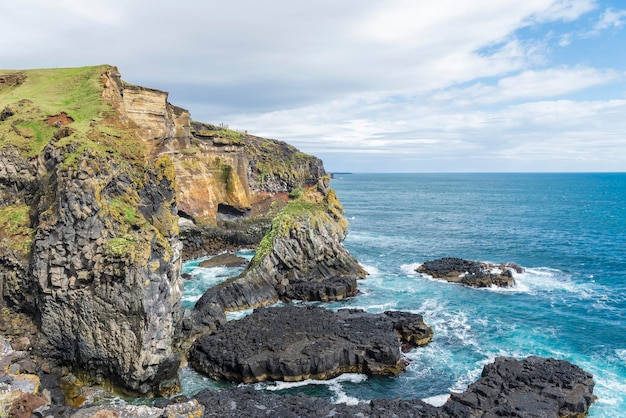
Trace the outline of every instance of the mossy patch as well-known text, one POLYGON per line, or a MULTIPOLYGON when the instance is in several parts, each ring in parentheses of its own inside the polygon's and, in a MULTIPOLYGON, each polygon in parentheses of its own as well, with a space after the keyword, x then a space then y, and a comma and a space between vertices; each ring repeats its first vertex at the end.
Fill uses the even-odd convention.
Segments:
POLYGON ((24 255, 29 254, 34 232, 31 226, 29 213, 31 208, 26 205, 12 205, 0 208, 0 241, 3 245, 24 255))
MULTIPOLYGON (((98 121, 113 112, 110 106, 101 97, 102 87, 100 77, 110 66, 95 66, 90 67, 55 69, 44 69, 19 71, 25 78, 21 84, 0 90, 0 110, 9 107, 14 114, 0 125, 0 148, 10 145, 14 146, 28 158, 37 155, 52 138, 57 127, 48 123, 48 118, 55 115, 64 114, 73 121, 70 126, 73 135, 83 136, 92 130, 92 121, 98 121), (20 127, 28 128, 25 136, 20 133, 20 127)), ((0 71, 3 74, 17 73, 14 71, 0 71)))

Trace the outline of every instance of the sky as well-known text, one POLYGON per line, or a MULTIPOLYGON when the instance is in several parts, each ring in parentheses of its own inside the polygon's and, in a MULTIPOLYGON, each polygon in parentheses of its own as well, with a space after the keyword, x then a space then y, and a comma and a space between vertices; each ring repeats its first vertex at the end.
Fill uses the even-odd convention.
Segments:
POLYGON ((67 67, 108 64, 118 66, 124 81, 169 92, 169 102, 189 110, 194 120, 218 124, 291 143, 304 152, 321 157, 328 172, 547 172, 626 171, 626 2, 617 0, 317 0, 313 1, 293 0, 21 0, 4 3, 0 15, 0 69, 67 67))

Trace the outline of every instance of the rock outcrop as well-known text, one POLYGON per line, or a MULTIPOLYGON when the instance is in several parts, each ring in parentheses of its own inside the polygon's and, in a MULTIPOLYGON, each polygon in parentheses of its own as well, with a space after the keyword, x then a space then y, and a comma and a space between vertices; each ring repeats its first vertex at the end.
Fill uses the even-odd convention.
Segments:
POLYGON ((480 379, 470 385, 464 393, 453 393, 447 404, 460 404, 470 409, 469 417, 500 416, 541 417, 580 417, 585 416, 595 398, 593 394, 594 383, 592 375, 567 361, 541 358, 533 356, 521 361, 511 358, 497 358, 494 363, 485 366, 480 379))
POLYGON ((346 236, 348 223, 343 214, 343 209, 333 190, 328 188, 328 177, 321 179, 316 187, 309 188, 300 198, 292 201, 275 217, 269 230, 257 248, 257 252, 249 265, 243 273, 208 290, 195 305, 193 316, 197 322, 214 329, 224 321, 221 312, 225 312, 269 305, 279 300, 290 301, 294 299, 310 301, 328 301, 341 300, 355 294, 357 290, 356 280, 367 274, 341 243, 346 236))
POLYGON ((194 396, 212 416, 227 417, 258 417, 277 416, 289 418, 356 416, 384 418, 403 417, 426 418, 477 418, 500 417, 549 418, 574 418, 586 416, 594 399, 593 392, 594 383, 590 375, 567 361, 531 357, 525 360, 498 358, 494 363, 485 367, 482 377, 461 394, 453 394, 450 400, 440 407, 435 407, 417 399, 375 399, 368 403, 359 403, 355 405, 335 404, 322 399, 300 395, 270 395, 251 388, 234 388, 219 391, 204 390, 194 396))
POLYGON ((513 277, 513 271, 520 273, 523 271, 521 267, 512 263, 497 265, 489 263, 466 260, 458 258, 443 258, 425 262, 416 269, 417 273, 425 274, 438 279, 442 279, 454 283, 458 283, 473 287, 489 287, 493 286, 502 287, 511 287, 515 285, 515 281, 513 277))
POLYGON ((401 342, 414 347, 427 344, 433 337, 432 329, 424 323, 421 315, 402 312, 386 312, 382 314, 372 314, 359 310, 340 310, 336 312, 313 306, 302 307, 288 306, 279 308, 260 308, 241 320, 229 322, 214 333, 204 335, 198 339, 189 352, 189 363, 197 370, 215 379, 248 383, 269 380, 300 381, 307 379, 327 379, 346 372, 354 372, 386 376, 399 374, 406 367, 400 351, 401 342))
MULTIPOLYGON (((177 388, 177 359, 172 350, 172 337, 181 317, 180 306, 182 291, 180 245, 178 230, 175 173, 170 157, 152 152, 178 130, 166 129, 150 136, 150 131, 124 103, 124 86, 115 67, 101 66, 76 69, 37 70, 20 72, 21 79, 0 90, 0 106, 5 109, 0 131, 0 274, 1 304, 11 310, 27 312, 39 326, 39 343, 34 348, 42 355, 65 362, 85 371, 99 381, 106 381, 138 393, 167 393, 177 388)), ((162 119, 168 121, 171 115, 165 114, 162 119)))

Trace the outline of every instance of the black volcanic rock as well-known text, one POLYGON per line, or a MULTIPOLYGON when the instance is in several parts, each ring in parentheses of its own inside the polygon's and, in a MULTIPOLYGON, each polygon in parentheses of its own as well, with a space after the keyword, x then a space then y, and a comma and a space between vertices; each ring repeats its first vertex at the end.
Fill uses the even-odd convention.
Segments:
POLYGON ((207 268, 218 267, 241 267, 245 266, 249 262, 244 258, 236 255, 232 253, 223 253, 214 256, 207 260, 205 260, 199 263, 199 267, 207 268))
POLYGON ((206 334, 198 339, 189 352, 190 363, 197 370, 213 378, 247 383, 268 380, 300 381, 310 378, 327 379, 345 372, 359 372, 374 375, 396 375, 406 368, 400 350, 401 341, 415 346, 427 344, 432 337, 432 329, 424 323, 421 315, 402 312, 387 312, 383 314, 373 314, 358 310, 340 310, 336 312, 313 306, 302 307, 288 306, 280 308, 258 308, 249 316, 237 321, 231 321, 212 334, 206 334))
POLYGON ((459 403, 471 409, 471 416, 481 417, 485 416, 532 417, 581 417, 585 415, 595 398, 593 394, 594 382, 592 376, 577 366, 563 360, 547 359, 532 356, 522 361, 511 358, 497 358, 494 363, 485 366, 480 379, 469 386, 467 390, 460 394, 453 394, 447 404, 459 403))
POLYGON ((512 263, 497 265, 489 263, 447 257, 425 262, 415 270, 416 272, 429 275, 436 278, 473 287, 489 287, 493 285, 500 287, 511 287, 515 285, 515 281, 513 277, 512 271, 520 272, 524 270, 517 265, 512 263))
POLYGON ((194 396, 205 408, 205 417, 257 417, 278 416, 286 418, 295 417, 333 417, 355 416, 384 418, 399 417, 430 418, 477 418, 506 417, 531 418, 584 417, 594 399, 592 392, 594 385, 591 375, 567 361, 534 357, 526 359, 497 358, 495 363, 485 366, 482 377, 461 394, 454 394, 442 407, 435 407, 417 399, 375 399, 368 403, 363 402, 356 405, 334 404, 323 399, 299 395, 277 396, 264 393, 249 387, 242 387, 219 391, 204 390, 194 396))

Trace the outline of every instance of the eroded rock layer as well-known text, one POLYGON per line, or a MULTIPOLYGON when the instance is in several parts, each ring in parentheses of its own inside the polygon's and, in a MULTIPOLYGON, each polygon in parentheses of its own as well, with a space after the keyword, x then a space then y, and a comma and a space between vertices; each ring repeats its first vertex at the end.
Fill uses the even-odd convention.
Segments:
POLYGON ((271 380, 298 381, 308 379, 327 379, 345 372, 355 372, 385 376, 398 374, 406 367, 399 348, 402 342, 409 344, 413 347, 427 344, 433 336, 432 329, 424 323, 421 315, 402 312, 387 312, 383 314, 372 314, 359 310, 340 310, 336 312, 313 306, 303 307, 288 306, 279 308, 259 308, 250 315, 238 321, 232 321, 221 327, 217 332, 200 337, 189 352, 189 360, 193 367, 215 379, 249 383, 271 380))

